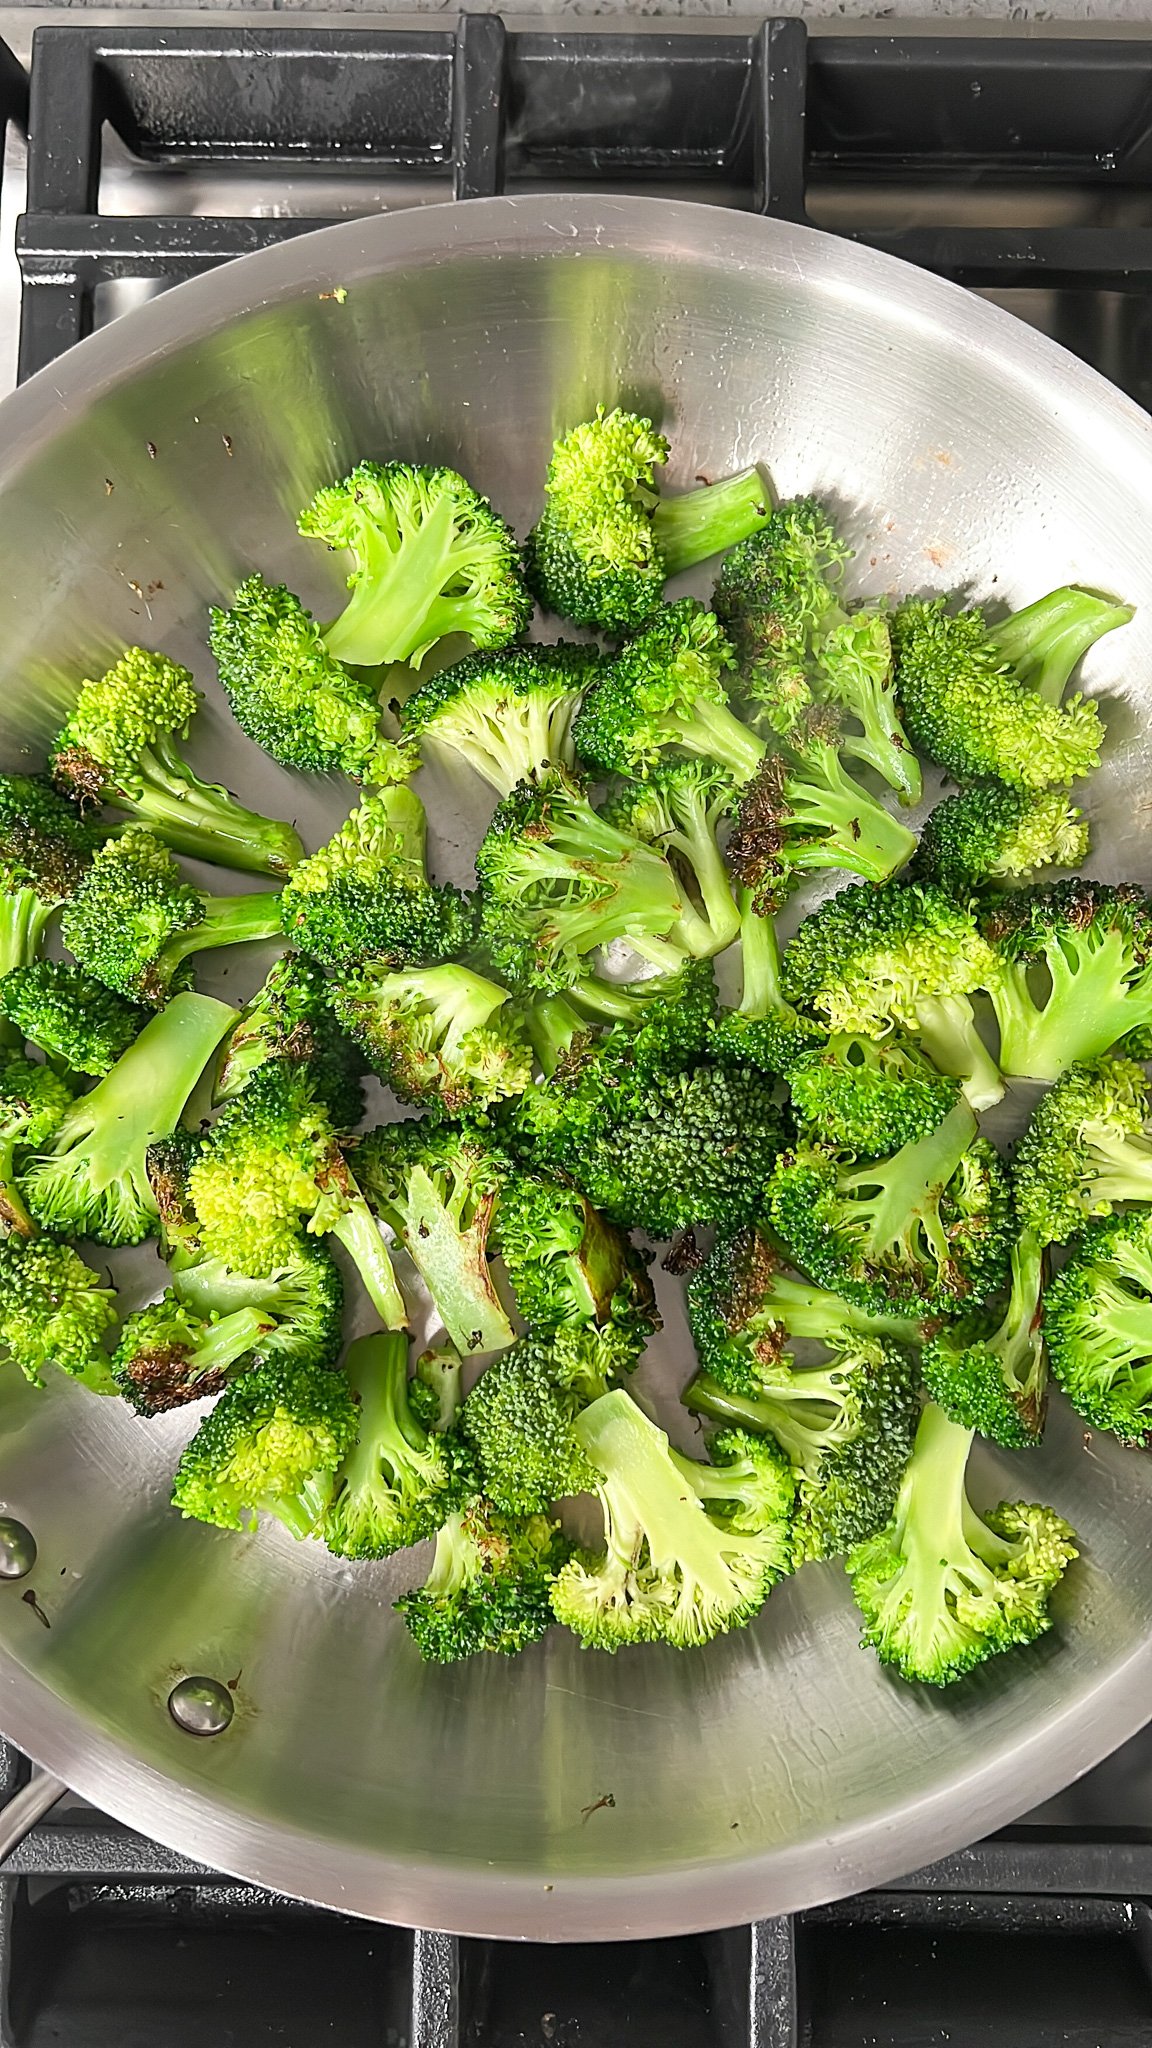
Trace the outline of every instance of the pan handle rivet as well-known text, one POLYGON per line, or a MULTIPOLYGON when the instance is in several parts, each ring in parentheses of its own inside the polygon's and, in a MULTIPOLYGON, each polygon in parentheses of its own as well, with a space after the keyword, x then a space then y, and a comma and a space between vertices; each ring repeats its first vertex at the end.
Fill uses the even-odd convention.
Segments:
POLYGON ((234 1701, 227 1687, 211 1677, 196 1675, 185 1677, 173 1687, 168 1700, 169 1711, 174 1721, 184 1732, 201 1737, 216 1736, 228 1728, 234 1716, 234 1701))
POLYGON ((0 1517, 0 1579, 12 1581, 26 1577, 34 1568, 38 1554, 35 1540, 28 1528, 18 1520, 8 1517, 0 1517))

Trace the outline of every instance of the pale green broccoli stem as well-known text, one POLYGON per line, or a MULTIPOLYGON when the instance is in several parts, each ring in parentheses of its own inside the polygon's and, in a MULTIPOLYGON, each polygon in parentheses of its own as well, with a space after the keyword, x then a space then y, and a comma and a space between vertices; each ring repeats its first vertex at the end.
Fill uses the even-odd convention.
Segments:
POLYGON ((789 1023, 798 1022, 795 1008, 782 996, 780 946, 774 918, 756 912, 751 891, 745 888, 739 892, 741 958, 742 962, 742 991, 737 1013, 756 1021, 764 1021, 774 1015, 789 1023))
MULTIPOLYGON (((508 1001, 507 992, 496 984, 460 966, 450 965, 427 970, 411 979, 407 986, 432 1007, 431 1025, 440 1047, 440 1058, 449 1067, 459 1057, 462 1039, 471 1031, 483 1029, 508 1001)), ((407 978, 398 976, 398 983, 403 984, 407 978)))
MULTIPOLYGON (((0 977, 30 964, 38 957, 55 906, 44 904, 32 888, 19 888, 0 894, 0 977)), ((10 1019, 0 1013, 0 1047, 24 1045, 22 1036, 10 1019)))
POLYGON ((275 892, 258 892, 252 894, 207 897, 205 915, 198 923, 169 937, 159 949, 159 956, 170 973, 186 959, 202 951, 275 938, 281 935, 280 898, 275 892))
POLYGON ((465 1225, 462 1208, 470 1202, 467 1192, 458 1193, 451 1208, 424 1166, 411 1168, 403 1206, 404 1239, 407 1250, 433 1298, 450 1340, 467 1354, 504 1349, 513 1342, 514 1332, 488 1272, 486 1251, 487 1227, 494 1199, 483 1197, 476 1215, 465 1225))
POLYGON ((835 1294, 783 1271, 774 1273, 762 1304, 762 1312, 780 1323, 792 1338, 831 1341, 836 1331, 848 1328, 908 1343, 922 1342, 921 1323, 914 1317, 868 1311, 845 1301, 835 1294))
POLYGON ((682 889, 682 909, 670 936, 696 958, 710 958, 733 942, 740 928, 740 919, 724 859, 719 848, 704 804, 695 809, 689 828, 677 828, 668 838, 666 851, 670 854, 680 853, 699 889, 702 911, 697 909, 682 889))
POLYGON ((474 1548, 466 1534, 466 1512, 457 1511, 450 1515, 437 1533, 432 1566, 421 1588, 424 1597, 436 1599, 449 1598, 465 1589, 473 1577, 474 1548))
POLYGON ((402 1330, 408 1327, 408 1312, 389 1253, 368 1204, 359 1193, 349 1196, 342 1192, 322 1201, 309 1224, 310 1233, 331 1235, 341 1244, 352 1260, 374 1307, 388 1330, 402 1330))
POLYGON ((808 829, 813 835, 810 847, 798 846, 787 854, 789 864, 799 869, 824 868, 834 864, 873 882, 883 882, 909 861, 918 843, 915 835, 845 773, 834 746, 824 744, 803 750, 798 768, 786 778, 785 791, 794 816, 802 830, 808 829), (837 860, 828 860, 833 850, 837 860))
POLYGON ((564 993, 532 1001, 524 1009, 524 1026, 535 1057, 545 1078, 551 1078, 576 1039, 587 1030, 587 1020, 578 1013, 569 999, 568 993, 564 993))
POLYGON ((768 481, 756 467, 721 480, 657 501, 652 517, 655 540, 669 579, 736 544, 766 524, 774 508, 768 481))
POLYGON ((617 1390, 595 1400, 577 1417, 572 1430, 589 1461, 605 1478, 599 1493, 604 1511, 609 1552, 613 1564, 633 1569, 646 1543, 654 1576, 672 1583, 681 1578, 691 1589, 709 1594, 721 1610, 732 1603, 732 1584, 716 1532, 695 1492, 687 1490, 671 1456, 667 1436, 641 1412, 628 1394, 617 1390))
POLYGON ((940 997, 922 997, 915 1007, 915 1028, 923 1049, 942 1074, 960 1080, 965 1098, 973 1110, 988 1109, 1003 1098, 1005 1087, 1003 1076, 980 1037, 969 998, 963 994, 940 997))
POLYGON ((767 753, 766 744, 750 731, 727 705, 700 698, 695 701, 689 714, 678 715, 673 709, 658 715, 669 742, 682 745, 685 750, 726 770, 735 782, 742 784, 752 779, 767 753))
POLYGON ((387 1447, 392 1463, 398 1462, 405 1444, 418 1458, 427 1448, 427 1435, 410 1414, 406 1396, 408 1341, 405 1333, 390 1329, 358 1339, 348 1349, 344 1368, 350 1387, 359 1400, 360 1415, 357 1439, 340 1466, 340 1480, 348 1495, 386 1498, 389 1490, 381 1468, 381 1449, 387 1447))
POLYGON ((643 1007, 643 984, 628 984, 617 984, 598 976, 586 976, 565 992, 568 1002, 586 1020, 610 1023, 617 1021, 637 1023, 643 1007))
POLYGON ((1051 975, 1051 989, 1043 1008, 1038 1008, 1030 989, 1028 965, 1021 962, 1003 962, 989 992, 1001 1033, 1000 1061, 1005 1073, 1046 1081, 1056 1081, 1073 1061, 1089 1061, 1110 1050, 1131 1026, 1125 1015, 1130 1006, 1127 988, 1129 966, 1125 936, 1114 927, 1097 942, 1074 946, 1071 962, 1057 941, 1046 947, 1044 958, 1051 975))
POLYGON ((819 652, 821 683, 818 693, 852 714, 863 726, 863 734, 843 733, 841 743, 845 754, 872 767, 898 794, 903 805, 918 802, 923 790, 920 764, 903 731, 892 685, 892 655, 887 621, 881 614, 860 612, 850 616, 834 605, 826 616, 819 652))
MULTIPOLYGON (((1024 1230, 1014 1244, 1011 1256, 1009 1301, 1003 1321, 992 1342, 1019 1394, 1025 1397, 1043 1364, 1040 1303, 1044 1272, 1044 1247, 1031 1230, 1024 1230)), ((1041 1382, 1036 1395, 1038 1428, 1043 1420, 1043 1386, 1041 1382)))
POLYGON ((335 1474, 319 1473, 310 1478, 295 1496, 276 1495, 259 1497, 253 1504, 257 1510, 272 1514, 299 1541, 313 1535, 331 1502, 335 1485, 335 1474))
POLYGON ((141 753, 120 786, 121 794, 111 799, 154 828, 161 839, 176 852, 246 872, 286 875, 303 856, 303 847, 295 830, 287 823, 270 820, 238 803, 223 787, 204 783, 195 777, 169 738, 159 738, 141 753))
POLYGON ((1091 1173, 1092 1203, 1152 1202, 1152 1145, 1145 1137, 1113 1131, 1092 1123, 1084 1133, 1091 1173))
POLYGON ((251 1350, 276 1326, 274 1317, 255 1307, 243 1307, 223 1316, 216 1322, 207 1323, 196 1345, 191 1363, 193 1380, 228 1368, 238 1359, 251 1350))
POLYGON ((698 1374, 681 1397, 684 1406, 722 1424, 773 1436, 795 1467, 813 1475, 826 1451, 854 1440, 859 1433, 859 1424, 845 1396, 845 1375, 828 1368, 803 1368, 789 1372, 786 1382, 765 1385, 759 1395, 748 1396, 729 1390, 706 1373, 698 1374))
POLYGON ((905 1147, 877 1166, 861 1166, 845 1176, 846 1191, 860 1190, 867 1213, 867 1236, 872 1256, 877 1260, 906 1241, 915 1223, 943 1270, 952 1268, 952 1252, 947 1230, 939 1214, 939 1200, 977 1133, 976 1119, 967 1103, 961 1100, 934 1131, 905 1147))
POLYGON ((120 1178, 125 1158, 172 1134, 178 1128, 186 1103, 225 1031, 236 1022, 238 1013, 228 1005, 201 994, 181 992, 147 1024, 109 1073, 72 1107, 62 1127, 65 1136, 79 1126, 79 1141, 89 1164, 86 1177, 96 1191, 120 1178))
POLYGON ((1101 636, 1131 621, 1134 608, 1102 599, 1091 592, 1063 586, 990 628, 989 639, 996 652, 1047 703, 1059 705, 1077 663, 1101 636))

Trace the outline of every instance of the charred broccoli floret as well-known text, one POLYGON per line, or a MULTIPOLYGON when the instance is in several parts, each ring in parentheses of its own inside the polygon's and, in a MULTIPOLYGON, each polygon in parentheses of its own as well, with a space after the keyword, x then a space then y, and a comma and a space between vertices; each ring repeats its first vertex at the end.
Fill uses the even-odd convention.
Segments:
POLYGON ((526 1325, 536 1334, 547 1333, 569 1324, 610 1323, 622 1342, 631 1331, 637 1357, 660 1325, 646 1263, 620 1232, 600 1216, 580 1190, 554 1182, 538 1173, 516 1172, 501 1187, 496 1213, 495 1245, 513 1287, 517 1308, 526 1325))
POLYGON ((453 469, 400 462, 360 462, 344 480, 321 489, 298 519, 300 533, 351 553, 350 599, 339 617, 322 634, 329 655, 358 667, 406 662, 415 668, 442 639, 463 634, 479 648, 498 648, 517 638, 527 625, 533 610, 515 537, 487 500, 453 469))
POLYGON ((910 871, 918 880, 938 885, 961 899, 987 884, 1029 880, 1036 872, 1051 867, 1077 868, 1089 855, 1089 825, 1062 789, 1013 789, 1000 782, 982 781, 944 799, 927 818, 910 871))
POLYGON ((1044 1329, 1053 1375, 1080 1414, 1094 1428, 1111 1431, 1124 1443, 1146 1446, 1152 1431, 1152 1211, 1147 1208, 1089 1223, 1071 1246, 1067 1262, 1044 1293, 1044 1329))
POLYGON ((0 1007, 23 1036, 74 1073, 97 1077, 105 1075, 138 1034, 149 1016, 149 1010, 117 994, 83 967, 54 960, 38 960, 16 969, 0 981, 0 1007))
POLYGON ((333 1006, 335 992, 318 963, 300 954, 286 954, 276 962, 223 1045, 216 1069, 214 1100, 217 1104, 236 1098, 268 1062, 306 1062, 339 1130, 353 1128, 361 1119, 364 1103, 361 1081, 364 1061, 338 1025, 333 1006))
POLYGON ((865 1163, 828 1145, 802 1144, 778 1161, 769 1190, 769 1217, 794 1260, 823 1284, 871 1308, 947 1314, 985 1302, 1005 1277, 1013 1234, 1013 1203, 1007 1179, 994 1149, 976 1134, 976 1120, 966 1104, 960 1102, 933 1131, 884 1158, 865 1163))
POLYGON ((437 1536, 432 1566, 422 1586, 401 1596, 396 1605, 424 1661, 447 1664, 481 1653, 515 1655, 540 1638, 554 1622, 550 1594, 553 1579, 572 1549, 559 1526, 544 1515, 505 1516, 477 1495, 447 1519, 437 1536))
POLYGON ((1048 1598, 1077 1554, 1073 1529, 1048 1507, 1011 1502, 982 1515, 971 1506, 966 1487, 966 1469, 973 1432, 951 1421, 932 1403, 924 1410, 892 1523, 849 1555, 846 1566, 865 1622, 863 1641, 906 1680, 941 1686, 949 1684, 991 1656, 1034 1640, 1051 1626, 1048 1598))
POLYGON ((1033 1233, 1025 1229, 1012 1249, 1010 1292, 1000 1314, 986 1312, 940 1330, 926 1344, 921 1362, 926 1390, 952 1420, 1010 1448, 1025 1448, 1041 1439, 1047 1403, 1047 1367, 1042 1330, 1041 1292, 1044 1278, 1044 1250, 1033 1233))
POLYGON ((685 755, 717 765, 737 783, 747 782, 764 758, 765 746, 731 710, 723 676, 733 663, 733 653, 716 618, 694 599, 686 598, 662 607, 601 669, 585 697, 572 731, 577 753, 591 769, 642 778, 664 758, 685 755))
POLYGON ((513 1341, 513 1331, 489 1270, 488 1243, 498 1194, 509 1169, 501 1150, 487 1134, 448 1124, 411 1120, 379 1127, 363 1139, 356 1154, 357 1171, 368 1201, 406 1250, 428 1290, 450 1339, 465 1355, 502 1349, 513 1341))
MULTIPOLYGON (((55 909, 76 892, 102 837, 44 778, 15 774, 0 776, 0 977, 6 978, 36 961, 55 909)), ((0 1043, 14 1041, 17 1033, 5 1015, 7 991, 0 985, 0 1043)))
POLYGON ((72 1247, 41 1238, 30 1242, 16 1236, 0 1241, 0 1344, 32 1384, 41 1385, 45 1368, 54 1365, 98 1394, 117 1392, 103 1340, 117 1321, 115 1289, 105 1285, 72 1247))
POLYGON ((351 673, 329 650, 315 620, 292 591, 254 575, 241 582, 229 608, 211 607, 210 643, 224 691, 238 725, 262 750, 287 767, 321 775, 341 771, 360 782, 387 784, 401 781, 419 765, 417 753, 382 736, 378 695, 371 678, 351 673))
POLYGON ((356 1441, 360 1415, 350 1387, 342 1374, 279 1359, 245 1373, 228 1386, 185 1448, 175 1475, 172 1500, 184 1516, 229 1529, 251 1527, 258 1512, 272 1513, 298 1539, 314 1533, 332 1497, 337 1469, 356 1441))
POLYGON ((768 754, 742 793, 727 854, 734 874, 751 892, 754 908, 771 914, 809 872, 831 869, 856 874, 873 883, 884 882, 906 863, 916 849, 917 837, 846 771, 840 755, 840 730, 836 715, 823 708, 810 713, 794 727, 787 741, 768 754))
POLYGON ((982 930, 994 949, 994 967, 986 982, 1001 1031, 1001 1064, 1006 1074, 1053 1082, 1073 1063, 1094 1060, 1133 1033, 1146 1035, 1152 1023, 1152 917, 1142 891, 1134 884, 1109 885, 1081 877, 1047 886, 1023 889, 1001 897, 983 915, 982 930))
POLYGON ((137 826, 101 848, 62 918, 63 937, 79 964, 123 997, 158 1006, 188 981, 187 961, 196 953, 275 937, 280 927, 279 897, 271 891, 229 896, 206 896, 185 882, 170 851, 149 832, 137 826))
POLYGON ((332 992, 338 1020, 363 1051, 371 1067, 401 1101, 427 1106, 452 1116, 485 1109, 504 1098, 521 1093, 533 1076, 530 1044, 507 990, 464 966, 454 964, 394 971, 370 963, 349 973, 332 992))
POLYGON ((228 1314, 201 1313, 168 1289, 162 1298, 130 1316, 123 1326, 112 1367, 119 1391, 139 1414, 152 1416, 222 1391, 231 1376, 252 1367, 261 1341, 274 1326, 273 1318, 255 1306, 240 1307, 228 1314))
POLYGON ((408 700, 401 713, 403 734, 422 748, 466 764, 503 798, 520 783, 532 781, 557 768, 573 773, 577 763, 570 730, 582 696, 597 671, 600 655, 595 647, 563 642, 555 645, 529 645, 470 655, 426 681, 408 700))
POLYGON ((650 420, 617 408, 607 413, 602 405, 593 419, 576 426, 554 444, 545 482, 545 508, 525 547, 530 583, 541 603, 561 616, 617 634, 639 626, 660 602, 665 580, 725 549, 762 525, 770 510, 766 486, 755 468, 671 498, 659 497, 654 472, 668 460, 669 445, 650 420))
POLYGON ((1081 657, 1104 634, 1129 621, 1133 610, 1069 586, 1056 590, 1009 618, 990 627, 980 607, 950 613, 946 599, 907 599, 892 616, 891 629, 896 658, 896 689, 903 705, 907 729, 916 747, 962 781, 989 776, 1022 790, 1065 786, 1099 766, 1103 730, 1098 708, 1076 693, 1066 699, 1065 690, 1081 657))
POLYGON ((185 737, 202 700, 190 672, 160 655, 130 647, 102 678, 84 681, 71 716, 54 741, 50 763, 57 788, 84 809, 107 803, 119 808, 178 853, 246 871, 276 875, 287 873, 302 856, 301 840, 291 826, 249 811, 224 789, 199 780, 182 757, 175 742, 185 737))
POLYGON ((426 870, 426 816, 420 799, 406 786, 396 786, 365 798, 332 838, 297 868, 281 898, 282 929, 302 951, 339 970, 372 959, 395 967, 432 965, 469 951, 476 917, 459 890, 430 883, 426 870))

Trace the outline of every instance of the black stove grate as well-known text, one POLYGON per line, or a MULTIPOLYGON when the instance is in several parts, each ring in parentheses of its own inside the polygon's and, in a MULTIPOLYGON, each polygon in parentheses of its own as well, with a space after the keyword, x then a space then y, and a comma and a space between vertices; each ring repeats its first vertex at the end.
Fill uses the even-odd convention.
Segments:
MULTIPOLYGON (((28 203, 16 240, 24 283, 20 376, 41 368, 90 330, 97 287, 126 278, 176 281, 323 223, 315 217, 261 219, 178 214, 140 219, 99 211, 102 140, 106 128, 145 163, 189 166, 294 165, 380 172, 380 204, 388 203, 388 177, 444 178, 459 199, 550 181, 590 186, 714 184, 748 207, 803 221, 811 192, 894 183, 1088 188, 1117 196, 1146 191, 1152 178, 1152 47, 1150 43, 809 36, 800 20, 768 20, 753 35, 507 31, 498 16, 463 15, 454 29, 356 31, 270 28, 113 28, 72 23, 38 27, 33 42, 28 203)), ((1083 225, 851 227, 852 234, 969 285, 1145 291, 1152 280, 1152 218, 1083 225)))

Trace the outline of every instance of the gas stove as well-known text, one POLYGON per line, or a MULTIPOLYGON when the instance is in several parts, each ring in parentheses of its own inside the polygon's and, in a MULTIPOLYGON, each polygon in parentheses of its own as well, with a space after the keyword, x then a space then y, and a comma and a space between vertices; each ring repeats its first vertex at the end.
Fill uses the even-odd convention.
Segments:
MULTIPOLYGON (((981 292, 1051 334, 1152 407, 1152 36, 1061 31, 884 34, 836 20, 810 35, 801 22, 518 27, 489 14, 421 21, 327 15, 284 28, 266 14, 166 15, 0 9, 0 122, 8 124, 0 214, 0 389, 51 364, 66 347, 171 283, 316 225, 374 211, 509 190, 663 192, 806 222, 880 246, 981 292)), ((799 1916, 680 1940, 590 1948, 511 1946, 377 1926, 316 1910, 203 1869, 65 1797, 0 1863, 0 2048, 262 2048, 369 2048, 745 2048, 1110 2048, 1152 2041, 1152 1729, 1048 1806, 1006 1833, 883 1890, 799 1916)), ((30 1767, 0 1744, 0 1802, 19 1798, 30 1767)))

